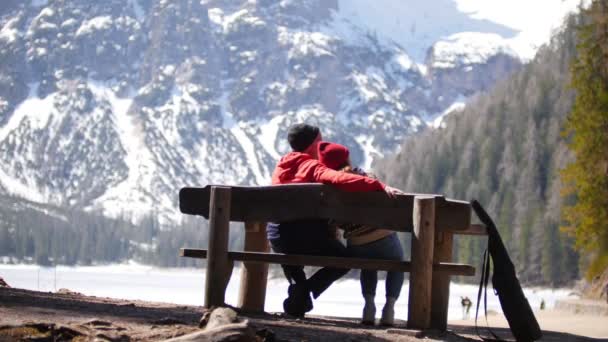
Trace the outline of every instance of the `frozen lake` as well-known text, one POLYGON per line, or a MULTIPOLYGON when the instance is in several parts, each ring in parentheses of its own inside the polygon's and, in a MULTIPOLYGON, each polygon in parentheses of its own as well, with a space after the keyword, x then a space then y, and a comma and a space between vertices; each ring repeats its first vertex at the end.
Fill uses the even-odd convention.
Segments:
MULTIPOLYGON (((0 264, 0 275, 11 287, 44 291, 55 291, 61 288, 65 288, 88 295, 113 298, 134 299, 192 305, 203 305, 204 269, 185 268, 165 269, 135 264, 81 267, 59 266, 55 268, 47 268, 31 265, 10 265, 0 264)), ((359 281, 354 279, 345 279, 334 284, 314 302, 314 309, 310 314, 347 317, 360 317, 363 304, 359 281)), ((463 314, 460 302, 460 296, 468 296, 474 303, 470 313, 473 317, 478 286, 452 283, 450 289, 449 319, 462 319, 463 314)), ((533 309, 537 311, 543 298, 548 310, 554 306, 556 299, 568 297, 569 289, 534 289, 524 289, 524 291, 533 309)), ((269 312, 282 312, 282 301, 286 297, 287 281, 282 278, 269 279, 265 310, 269 312)), ((238 297, 239 268, 235 267, 226 295, 227 304, 235 305, 238 297)), ((407 319, 407 309, 408 287, 405 283, 396 307, 396 318, 407 319)), ((492 289, 488 287, 488 310, 501 311, 499 302, 492 289)), ((384 280, 379 280, 376 300, 379 316, 384 300, 384 280)))

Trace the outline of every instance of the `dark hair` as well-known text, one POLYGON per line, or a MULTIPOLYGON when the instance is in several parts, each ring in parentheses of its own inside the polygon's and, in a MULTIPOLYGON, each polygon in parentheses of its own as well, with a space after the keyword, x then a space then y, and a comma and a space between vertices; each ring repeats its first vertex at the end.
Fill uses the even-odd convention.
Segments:
POLYGON ((318 127, 302 123, 300 123, 291 126, 288 131, 288 135, 287 139, 293 151, 301 152, 307 149, 313 142, 319 134, 319 129, 318 127))

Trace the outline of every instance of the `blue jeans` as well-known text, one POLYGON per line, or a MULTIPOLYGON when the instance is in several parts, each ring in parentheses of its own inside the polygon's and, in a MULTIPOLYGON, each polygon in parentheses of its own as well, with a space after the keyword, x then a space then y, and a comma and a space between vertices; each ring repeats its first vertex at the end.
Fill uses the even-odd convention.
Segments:
MULTIPOLYGON (((397 260, 403 261, 404 257, 402 248, 396 232, 379 240, 363 245, 349 245, 347 248, 352 257, 356 257, 374 259, 397 260)), ((386 283, 386 297, 398 298, 404 281, 404 272, 387 272, 386 283)), ((377 271, 371 270, 361 270, 360 278, 363 296, 368 295, 375 296, 378 277, 377 271)))

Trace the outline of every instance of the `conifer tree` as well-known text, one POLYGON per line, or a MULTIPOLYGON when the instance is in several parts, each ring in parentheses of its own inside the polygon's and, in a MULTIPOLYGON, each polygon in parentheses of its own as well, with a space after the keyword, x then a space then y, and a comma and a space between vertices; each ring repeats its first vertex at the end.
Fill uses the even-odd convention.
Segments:
POLYGON ((576 92, 575 104, 566 121, 565 133, 569 138, 569 146, 576 156, 576 160, 565 168, 562 175, 565 184, 564 195, 572 199, 573 204, 564 208, 562 213, 565 220, 564 229, 576 236, 576 248, 588 255, 587 277, 592 277, 608 267, 608 0, 594 0, 588 9, 583 10, 584 14, 578 28, 577 56, 571 67, 572 79, 571 83, 576 92))

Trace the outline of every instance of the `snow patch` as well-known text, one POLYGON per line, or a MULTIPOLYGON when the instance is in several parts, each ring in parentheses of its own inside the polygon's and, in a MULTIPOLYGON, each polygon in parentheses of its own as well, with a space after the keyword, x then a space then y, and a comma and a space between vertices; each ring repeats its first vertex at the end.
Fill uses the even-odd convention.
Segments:
POLYGON ((39 14, 33 19, 33 21, 37 21, 45 17, 51 17, 55 14, 54 10, 49 7, 45 7, 45 8, 41 10, 39 14))
POLYGON ((431 116, 429 120, 427 120, 427 125, 434 128, 445 128, 445 119, 449 114, 454 112, 461 111, 465 108, 466 102, 466 98, 460 95, 459 98, 441 113, 435 116, 431 116))
POLYGON ((246 158, 255 177, 257 185, 264 185, 270 183, 270 177, 267 175, 263 175, 261 166, 255 153, 255 146, 248 135, 244 131, 240 126, 242 124, 234 124, 230 130, 235 137, 246 154, 246 158))
POLYGON ((56 93, 50 94, 42 100, 36 95, 38 87, 38 83, 29 85, 29 94, 27 98, 17 106, 9 120, 4 126, 0 128, 0 141, 4 141, 10 133, 17 129, 26 119, 33 129, 42 129, 47 125, 52 115, 53 105, 56 93))
POLYGON ((111 28, 113 24, 112 16, 105 15, 107 16, 98 16, 88 20, 84 21, 76 32, 76 36, 79 36, 89 34, 97 30, 105 30, 111 28))
POLYGON ((222 127, 230 131, 234 137, 235 137, 245 153, 247 161, 258 185, 268 184, 270 180, 268 176, 263 174, 261 165, 255 153, 255 146, 250 138, 240 126, 242 124, 235 121, 234 117, 230 109, 228 85, 233 82, 222 82, 221 88, 224 89, 219 101, 222 115, 222 127))
POLYGON ((360 135, 354 138, 363 150, 364 154, 364 158, 363 163, 361 166, 365 171, 370 171, 372 163, 374 157, 383 157, 383 154, 379 151, 373 146, 374 136, 360 135))
POLYGON ((238 27, 240 22, 247 23, 252 27, 256 27, 265 26, 266 22, 260 18, 251 14, 247 9, 242 9, 228 15, 220 8, 212 8, 208 10, 208 15, 211 22, 212 23, 219 26, 222 33, 226 34, 230 32, 235 31, 238 27))
POLYGON ((318 32, 294 31, 280 25, 277 30, 278 32, 278 41, 280 45, 287 46, 291 46, 288 52, 288 59, 301 58, 309 56, 319 57, 324 55, 333 56, 332 47, 335 39, 324 33, 318 32))
POLYGON ((210 21, 211 22, 215 24, 223 27, 224 15, 224 11, 220 8, 210 8, 212 9, 208 9, 208 14, 210 21))
POLYGON ((70 27, 75 25, 77 22, 74 18, 70 18, 66 20, 61 24, 62 29, 63 28, 66 27, 70 27))
POLYGON ((5 42, 10 43, 14 42, 20 35, 18 30, 16 27, 18 20, 18 18, 15 18, 11 19, 4 25, 0 31, 0 40, 4 40, 5 42))
POLYGON ((411 69, 414 64, 413 62, 407 54, 403 53, 397 53, 394 58, 397 64, 401 66, 402 68, 406 70, 411 69))
POLYGON ((478 64, 486 63, 488 59, 499 54, 505 54, 517 57, 518 55, 511 47, 508 41, 496 34, 472 32, 463 32, 451 36, 444 40, 438 42, 433 45, 432 64, 433 68, 452 68, 463 65, 478 64))
MULTIPOLYGON (((19 104, 6 124, 0 128, 0 141, 5 141, 11 133, 17 130, 23 124, 28 124, 32 130, 42 129, 47 125, 53 114, 53 103, 56 97, 56 93, 49 94, 46 98, 41 99, 36 96, 38 84, 29 84, 30 89, 28 97, 23 102, 19 104)), ((26 184, 18 181, 16 175, 8 175, 0 166, 0 182, 5 189, 10 193, 35 202, 44 202, 48 200, 48 196, 38 191, 34 180, 26 180, 26 184)))
POLYGON ((124 160, 129 171, 125 180, 110 189, 95 200, 95 204, 101 204, 105 214, 116 217, 122 214, 124 209, 128 207, 130 212, 136 215, 149 212, 155 206, 151 203, 147 203, 137 195, 140 186, 151 186, 153 177, 157 170, 151 153, 144 142, 145 137, 143 126, 136 116, 129 115, 128 110, 133 103, 133 98, 118 98, 107 84, 90 79, 87 84, 96 97, 107 100, 112 108, 114 124, 122 146, 126 153, 124 160), (107 204, 112 202, 112 206, 107 204))
POLYGON ((20 182, 0 168, 0 183, 10 194, 18 196, 34 202, 45 202, 47 198, 41 193, 37 191, 35 185, 24 184, 20 182))
POLYGON ((171 76, 174 74, 175 70, 175 66, 173 65, 165 65, 161 70, 162 74, 166 76, 171 76))
POLYGON ((388 92, 388 88, 385 79, 384 71, 375 67, 369 67, 365 70, 365 74, 356 71, 350 76, 356 85, 359 93, 366 102, 368 102, 386 97, 388 101, 393 100, 388 92))
POLYGON ((266 151, 277 161, 280 159, 280 155, 275 148, 275 144, 280 126, 284 119, 283 115, 277 115, 269 121, 265 123, 260 123, 259 125, 261 133, 258 137, 258 139, 266 151))

